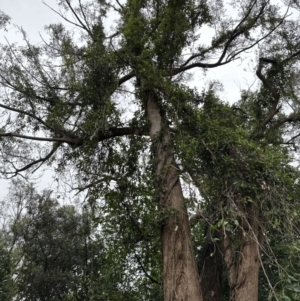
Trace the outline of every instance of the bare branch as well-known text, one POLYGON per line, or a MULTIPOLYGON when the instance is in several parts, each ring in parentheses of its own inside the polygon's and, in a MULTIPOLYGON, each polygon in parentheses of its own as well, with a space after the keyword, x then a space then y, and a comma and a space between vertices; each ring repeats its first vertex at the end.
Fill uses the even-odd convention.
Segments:
POLYGON ((284 142, 284 144, 291 144, 293 140, 294 141, 296 138, 300 137, 300 133, 296 135, 289 139, 288 141, 284 142))
MULTIPOLYGON (((20 169, 17 169, 13 172, 7 172, 7 174, 13 174, 15 175, 11 177, 14 177, 20 173, 27 170, 33 166, 39 164, 40 162, 40 166, 39 167, 45 162, 51 158, 53 156, 60 145, 61 144, 55 144, 51 151, 44 157, 43 157, 28 164, 20 169)), ((35 170, 37 170, 36 168, 35 170)))
MULTIPOLYGON (((93 39, 93 35, 92 34, 86 26, 83 26, 85 25, 80 20, 79 24, 70 20, 67 18, 60 12, 56 10, 51 7, 46 3, 43 1, 44 4, 50 9, 57 14, 63 19, 67 22, 86 31, 87 31, 87 32, 92 39, 93 39), (82 23, 83 25, 82 27, 82 23)), ((67 0, 65 1, 69 4, 67 0)), ((75 13, 75 18, 76 16, 76 11, 75 13)), ((72 9, 73 11, 73 8, 72 9)))
MULTIPOLYGON (((252 44, 237 51, 228 55, 227 59, 223 63, 223 60, 228 50, 231 43, 239 36, 245 32, 248 28, 241 29, 239 32, 238 29, 250 14, 256 2, 256 1, 252 5, 249 9, 245 16, 235 28, 232 32, 230 37, 227 41, 225 45, 222 53, 220 57, 216 63, 206 63, 208 64, 198 62, 188 65, 189 62, 198 57, 216 48, 216 46, 208 48, 203 52, 198 54, 194 54, 183 63, 179 68, 175 68, 171 71, 171 75, 176 75, 180 73, 196 67, 203 68, 208 68, 206 69, 218 67, 229 63, 236 59, 238 55, 254 47, 273 33, 280 26, 287 16, 287 11, 283 17, 274 28, 265 35, 256 41, 252 44)), ((256 17, 255 22, 258 20, 259 16, 261 16, 266 5, 266 3, 260 11, 256 17)), ((299 54, 297 53, 295 56, 299 54)))
POLYGON ((265 35, 263 36, 252 44, 247 47, 243 48, 238 51, 234 53, 229 55, 230 59, 229 57, 226 61, 230 61, 240 54, 250 49, 251 49, 257 45, 262 41, 268 37, 275 31, 278 29, 283 22, 286 16, 287 15, 285 15, 274 28, 265 35))
MULTIPOLYGON (((15 59, 15 61, 19 63, 19 66, 17 67, 22 67, 25 72, 26 73, 32 78, 42 85, 42 86, 49 87, 49 84, 47 80, 46 84, 34 75, 32 73, 22 62, 18 57, 13 49, 13 48, 7 39, 5 38, 8 45, 11 53, 15 59)), ((30 44, 27 40, 25 33, 23 32, 24 39, 26 42, 29 49, 31 49, 31 45, 30 44)), ((35 65, 40 67, 40 63, 36 60, 35 61, 35 65)), ((0 73, 1 78, 5 80, 3 76, 0 73)), ((22 73, 23 79, 25 78, 25 77, 22 73)), ((41 73, 41 71, 39 70, 40 75, 41 73)), ((36 68, 38 69, 40 68, 36 68)))
POLYGON ((211 68, 215 68, 220 66, 225 65, 231 62, 232 61, 225 61, 227 62, 217 63, 219 62, 215 63, 194 63, 183 67, 175 68, 171 70, 169 75, 171 75, 173 76, 188 70, 196 67, 209 69, 211 68))
POLYGON ((88 23, 88 21, 82 5, 82 1, 80 0, 79 1, 80 10, 81 12, 83 17, 87 28, 88 28, 89 32, 91 32, 92 34, 92 32, 88 23))
POLYGON ((58 138, 37 137, 33 136, 23 135, 15 133, 0 133, 0 137, 14 137, 22 139, 33 140, 38 141, 55 142, 66 143, 73 146, 73 145, 78 146, 76 145, 81 145, 83 141, 79 139, 78 140, 69 138, 68 137, 58 138))
MULTIPOLYGON (((5 77, 0 73, 0 79, 2 79, 2 82, 1 82, 4 86, 14 90, 28 97, 33 97, 39 100, 41 100, 51 104, 53 104, 57 101, 53 98, 48 98, 37 95, 31 95, 26 91, 21 89, 17 86, 12 83, 5 77)), ((47 86, 42 83, 42 85, 50 89, 67 91, 69 89, 60 87, 47 86)), ((77 104, 75 103, 65 102, 64 104, 73 106, 77 104)))
MULTIPOLYGON (((243 19, 240 22, 235 28, 232 32, 230 37, 227 41, 225 45, 222 53, 218 61, 218 63, 221 63, 227 52, 228 48, 229 48, 231 43, 239 36, 249 29, 249 28, 246 27, 239 30, 238 29, 246 20, 250 14, 257 1, 254 1, 252 5, 249 8, 243 19)), ((260 11, 259 13, 254 20, 254 24, 256 23, 260 15, 262 14, 265 7, 266 6, 263 6, 260 11)))
POLYGON ((215 156, 208 146, 204 141, 203 139, 202 141, 201 141, 205 148, 210 154, 212 159, 213 164, 215 164, 216 160, 216 157, 215 156))
MULTIPOLYGON (((222 53, 217 63, 215 64, 209 64, 210 65, 211 65, 221 66, 218 64, 220 64, 225 56, 228 49, 232 41, 235 39, 244 32, 245 32, 246 29, 245 29, 238 31, 237 30, 247 18, 255 5, 256 0, 250 7, 248 11, 245 15, 244 17, 235 28, 232 32, 231 36, 230 37, 227 41, 224 48, 222 53)), ((203 55, 203 54, 208 52, 216 48, 216 46, 213 46, 202 52, 201 53, 192 55, 189 59, 185 61, 185 63, 180 66, 180 68, 185 67, 189 62, 198 57, 203 55)), ((210 67, 207 66, 202 68, 212 68, 214 67, 210 67)), ((196 67, 203 67, 200 65, 198 66, 193 66, 196 67)), ((205 65, 209 65, 207 64, 205 64, 205 65)), ((258 15, 257 18, 259 17, 258 15)))
POLYGON ((300 50, 295 53, 291 55, 287 58, 282 61, 283 65, 284 64, 291 60, 297 56, 299 56, 300 54, 300 50))
POLYGON ((131 72, 124 76, 119 79, 118 82, 119 86, 121 85, 135 76, 135 72, 133 71, 131 71, 131 72))
POLYGON ((117 0, 116 1, 118 5, 119 5, 122 10, 124 10, 124 6, 117 0))
POLYGON ((163 284, 161 283, 156 280, 150 275, 148 273, 144 267, 138 255, 136 254, 135 253, 135 257, 137 261, 145 275, 145 276, 151 280, 151 282, 155 283, 159 285, 163 284))
POLYGON ((0 103, 0 107, 1 107, 10 111, 12 111, 26 115, 36 120, 46 127, 47 128, 55 132, 61 133, 63 132, 53 127, 44 121, 39 117, 26 111, 14 108, 0 103))
POLYGON ((74 16, 82 27, 90 36, 93 40, 93 34, 91 30, 83 23, 81 19, 76 12, 72 6, 70 2, 70 0, 65 0, 67 4, 72 12, 74 16))

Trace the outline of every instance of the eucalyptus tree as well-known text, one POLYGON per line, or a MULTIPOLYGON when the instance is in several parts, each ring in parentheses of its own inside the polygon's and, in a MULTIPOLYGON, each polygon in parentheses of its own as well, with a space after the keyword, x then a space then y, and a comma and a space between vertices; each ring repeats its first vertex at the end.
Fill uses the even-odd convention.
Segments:
MULTIPOLYGON (((197 134, 202 128, 196 109, 210 105, 211 100, 188 88, 188 72, 197 69, 205 70, 222 66, 242 58, 243 54, 268 39, 276 40, 279 29, 284 28, 280 37, 281 49, 288 49, 288 53, 282 52, 282 62, 294 62, 299 54, 298 36, 293 27, 295 22, 289 20, 289 7, 280 8, 276 1, 245 0, 228 3, 211 0, 184 1, 180 0, 158 1, 129 0, 123 3, 102 0, 73 4, 70 0, 58 1, 58 13, 66 21, 73 25, 74 30, 69 30, 62 24, 52 24, 47 27, 49 38, 41 45, 32 45, 24 32, 25 47, 8 44, 1 47, 2 57, 0 68, 2 122, 1 133, 1 143, 2 173, 11 176, 31 173, 46 164, 53 164, 58 173, 72 167, 77 177, 79 190, 88 189, 91 197, 100 197, 110 205, 110 195, 112 188, 120 197, 126 188, 141 182, 144 171, 151 174, 144 192, 139 189, 126 195, 127 201, 157 207, 156 224, 161 233, 164 300, 202 300, 202 291, 193 247, 187 204, 183 194, 181 175, 188 171, 201 191, 201 169, 193 170, 190 163, 197 161, 198 155, 179 141, 197 141, 197 134), (105 26, 110 11, 117 19, 115 31, 110 32, 105 26), (205 33, 213 32, 210 39, 205 33)), ((281 108, 279 94, 269 78, 273 69, 268 70, 269 76, 264 75, 266 64, 276 65, 270 52, 259 59, 257 74, 266 92, 265 102, 258 125, 251 124, 259 140, 279 114, 281 108)), ((257 299, 257 282, 244 281, 245 269, 253 259, 245 246, 250 261, 245 260, 240 269, 232 273, 238 280, 229 282, 234 292, 233 300, 257 299)), ((238 222, 253 230, 250 219, 257 219, 257 207, 251 206, 249 213, 241 202, 240 206, 234 205, 243 214, 238 222)), ((206 163, 199 157, 197 168, 202 166, 203 175, 207 164, 219 164, 207 141, 201 140, 202 145, 210 157, 206 163)), ((230 248, 224 247, 230 273, 231 264, 226 253, 230 248)), ((242 161, 242 152, 237 154, 235 160, 242 161)), ((227 147, 233 161, 235 151, 227 147)), ((258 274, 259 266, 258 261, 254 273, 258 274)), ((255 187, 263 185, 256 180, 255 187)), ((251 152, 251 145, 246 150, 251 152)))

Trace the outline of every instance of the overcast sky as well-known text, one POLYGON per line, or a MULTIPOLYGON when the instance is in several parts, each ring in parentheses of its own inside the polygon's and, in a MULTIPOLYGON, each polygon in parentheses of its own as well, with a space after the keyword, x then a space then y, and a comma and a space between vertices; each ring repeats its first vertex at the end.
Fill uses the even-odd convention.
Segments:
MULTIPOLYGON (((17 34, 17 30, 14 25, 22 26, 23 29, 27 32, 28 36, 32 42, 41 42, 40 34, 45 35, 43 31, 45 25, 62 21, 59 16, 52 11, 44 4, 42 0, 0 0, 0 9, 10 16, 12 18, 11 23, 8 27, 8 31, 3 35, 11 42, 20 41, 21 36, 17 34)), ((231 64, 214 69, 209 70, 204 78, 202 71, 198 72, 195 77, 195 85, 201 86, 210 79, 219 79, 224 85, 225 90, 224 93, 228 101, 236 101, 239 97, 240 88, 242 87, 246 88, 253 83, 254 78, 253 74, 250 74, 243 69, 247 68, 250 61, 248 60, 241 67, 241 62, 231 63, 231 64)), ((48 5, 57 9, 56 0, 44 0, 48 5)), ((3 41, 3 37, 0 37, 0 40, 3 41)))
MULTIPOLYGON (((29 37, 32 42, 40 42, 40 33, 42 33, 45 25, 59 21, 59 17, 54 13, 40 0, 0 0, 0 10, 11 17, 11 24, 7 28, 7 32, 0 31, 0 43, 6 43, 5 37, 10 43, 15 42, 22 42, 22 38, 15 26, 22 26, 25 31, 27 32, 29 37)), ((4 180, 0 180, 0 201, 5 194, 6 196, 8 183, 4 180)), ((54 0, 47 0, 46 2, 51 6, 55 7, 56 1, 54 0)), ((52 180, 49 175, 49 185, 52 180)), ((44 182, 48 184, 47 180, 44 182)))
MULTIPOLYGON (((44 4, 42 0, 0 0, 0 10, 1 10, 12 18, 10 27, 8 25, 8 32, 4 35, 11 40, 17 40, 16 30, 13 25, 22 26, 23 28, 28 34, 32 41, 40 41, 39 33, 43 32, 44 26, 50 23, 53 23, 59 21, 59 17, 53 12, 44 4)), ((54 7, 56 6, 56 0, 44 0, 49 6, 54 7)))
MULTIPOLYGON (((2 11, 11 17, 11 23, 7 28, 7 32, 1 31, 0 34, 0 43, 6 43, 4 36, 10 43, 15 42, 22 43, 22 38, 15 26, 21 26, 27 33, 30 41, 34 43, 41 43, 40 34, 45 36, 44 26, 53 23, 61 22, 62 21, 59 16, 52 11, 44 4, 42 0, 0 0, 0 10, 2 11)), ((201 70, 195 72, 194 80, 191 84, 201 89, 210 79, 218 79, 223 83, 224 87, 223 99, 232 102, 239 100, 240 90, 242 88, 247 88, 254 83, 254 72, 245 72, 249 67, 250 60, 248 59, 241 64, 241 62, 234 63, 208 71, 205 77, 201 70)), ((4 193, 6 184, 2 181, 0 181, 0 200, 4 193)), ((56 9, 56 0, 44 0, 48 5, 56 9)), ((52 180, 50 175, 44 182, 49 184, 52 180)), ((255 66, 255 61, 251 67, 255 66)))

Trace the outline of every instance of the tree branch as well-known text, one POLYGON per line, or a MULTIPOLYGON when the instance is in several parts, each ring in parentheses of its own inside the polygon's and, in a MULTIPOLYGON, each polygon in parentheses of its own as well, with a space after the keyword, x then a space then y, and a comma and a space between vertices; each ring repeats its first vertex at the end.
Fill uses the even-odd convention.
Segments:
POLYGON ((82 5, 82 1, 80 0, 79 0, 79 4, 81 12, 87 28, 89 30, 88 32, 92 33, 92 32, 89 26, 87 18, 82 5))
MULTIPOLYGON (((244 17, 235 28, 232 32, 230 37, 225 44, 223 51, 217 63, 221 63, 226 54, 227 51, 230 46, 231 43, 239 36, 248 30, 250 28, 246 27, 242 28, 239 30, 238 29, 246 20, 250 14, 257 1, 254 1, 252 5, 249 8, 244 17)), ((256 23, 260 15, 262 14, 265 7, 264 5, 254 20, 254 24, 256 23)))
POLYGON ((135 72, 133 71, 131 71, 131 72, 124 76, 119 79, 118 82, 119 86, 121 85, 135 76, 135 72))
MULTIPOLYGON (((55 10, 46 3, 43 0, 43 4, 47 6, 50 9, 57 14, 63 19, 67 22, 86 31, 92 39, 93 41, 93 36, 92 34, 86 26, 82 23, 80 19, 79 19, 80 21, 79 22, 80 24, 73 22, 67 18, 61 13, 60 12, 55 10)), ((78 21, 78 17, 75 11, 75 16, 78 21)), ((68 0, 66 0, 66 1, 69 6, 68 0)), ((72 9, 73 11, 73 8, 72 9)))
POLYGON ((124 6, 117 0, 116 1, 122 10, 124 10, 124 6))
POLYGON ((280 98, 280 94, 277 90, 271 83, 270 81, 266 79, 264 75, 262 73, 262 69, 265 63, 270 63, 274 65, 278 64, 277 63, 276 61, 271 59, 265 58, 260 58, 259 60, 259 64, 257 69, 256 74, 260 80, 261 80, 265 88, 270 91, 273 98, 272 106, 268 114, 263 121, 261 125, 263 129, 271 120, 272 120, 275 115, 279 112, 280 108, 277 108, 280 98))
POLYGON ((291 144, 292 141, 299 137, 300 137, 300 133, 296 135, 289 139, 288 141, 284 142, 284 144, 291 144))
POLYGON ((28 164, 22 168, 21 169, 17 169, 13 172, 7 172, 7 174, 14 174, 11 178, 16 176, 21 172, 27 170, 33 166, 37 164, 41 163, 39 167, 45 162, 51 158, 52 156, 56 151, 60 145, 61 144, 55 144, 51 151, 44 157, 43 157, 28 164))
POLYGON ((0 137, 14 137, 22 139, 38 141, 55 142, 66 143, 72 146, 82 145, 83 140, 79 139, 78 140, 69 138, 68 137, 56 138, 38 137, 25 135, 21 135, 16 133, 0 133, 0 137))
POLYGON ((185 67, 189 62, 198 57, 202 56, 206 53, 207 53, 215 48, 216 47, 210 47, 206 49, 201 51, 200 53, 194 54, 189 57, 181 66, 180 64, 180 68, 185 67))
MULTIPOLYGON (((93 40, 94 40, 93 38, 93 34, 90 29, 86 26, 85 25, 81 20, 76 12, 73 8, 70 2, 70 0, 65 0, 70 9, 77 20, 83 29, 89 34, 92 39, 93 40)), ((81 7, 81 4, 79 0, 80 5, 81 7)))
POLYGON ((76 196, 83 191, 87 189, 91 188, 97 184, 98 184, 104 181, 116 181, 117 183, 117 179, 116 178, 112 176, 107 175, 94 182, 90 182, 90 183, 84 186, 72 187, 71 185, 71 189, 73 190, 77 190, 77 192, 75 193, 75 197, 76 196))
POLYGON ((145 269, 141 261, 140 262, 140 257, 139 259, 138 255, 135 254, 135 257, 142 270, 146 276, 148 278, 154 283, 161 285, 163 283, 161 283, 156 280, 150 275, 148 273, 145 269))
POLYGON ((196 67, 209 69, 212 68, 213 68, 228 64, 228 63, 232 61, 225 61, 227 62, 217 63, 199 63, 201 62, 191 64, 183 67, 175 68, 171 70, 169 75, 173 76, 178 74, 180 73, 196 67))
POLYGON ((295 53, 291 55, 287 58, 282 61, 283 65, 284 64, 291 60, 297 56, 300 55, 300 50, 295 53))
POLYGON ((146 130, 142 128, 143 129, 132 127, 122 127, 124 128, 111 127, 105 132, 101 130, 98 132, 97 137, 97 141, 100 142, 110 138, 118 137, 136 134, 139 135, 149 135, 149 134, 146 130))
POLYGON ((276 120, 275 126, 279 127, 286 123, 288 123, 299 122, 300 120, 299 112, 298 114, 292 113, 290 115, 284 118, 279 118, 281 119, 276 120))
MULTIPOLYGON (((263 40, 272 34, 282 23, 286 17, 287 11, 285 14, 276 26, 265 35, 256 41, 252 44, 239 50, 234 53, 229 54, 225 61, 222 62, 232 41, 245 32, 248 28, 246 27, 237 32, 237 30, 242 24, 246 19, 255 5, 256 1, 254 1, 253 5, 249 9, 245 16, 235 28, 232 32, 230 37, 225 44, 223 51, 220 57, 216 63, 206 63, 208 64, 198 62, 188 65, 187 64, 194 59, 216 48, 220 45, 213 46, 201 53, 193 55, 184 62, 179 68, 175 68, 171 71, 171 75, 176 75, 180 73, 196 67, 203 68, 213 68, 221 66, 229 63, 236 59, 239 54, 248 50, 254 47, 258 44, 263 40)), ((262 14, 266 4, 265 4, 256 17, 255 22, 256 22, 261 14, 262 14)), ((300 53, 296 53, 293 57, 299 54, 300 53)))
POLYGON ((35 115, 30 113, 23 110, 18 109, 8 106, 5 105, 0 103, 0 107, 1 107, 10 111, 13 111, 22 114, 26 115, 36 120, 42 124, 47 128, 55 132, 62 134, 62 131, 60 131, 57 129, 56 129, 44 121, 39 117, 35 115))
MULTIPOLYGON (((133 127, 124 127, 122 128, 112 127, 105 131, 99 130, 96 134, 91 136, 90 139, 91 141, 95 137, 97 142, 99 142, 112 138, 131 135, 135 134, 140 135, 148 135, 147 130, 133 127)), ((83 145, 86 139, 80 138, 76 138, 78 139, 68 137, 65 135, 62 137, 52 138, 23 135, 16 133, 0 133, 0 137, 14 137, 18 138, 38 141, 55 142, 66 143, 75 148, 83 145)))

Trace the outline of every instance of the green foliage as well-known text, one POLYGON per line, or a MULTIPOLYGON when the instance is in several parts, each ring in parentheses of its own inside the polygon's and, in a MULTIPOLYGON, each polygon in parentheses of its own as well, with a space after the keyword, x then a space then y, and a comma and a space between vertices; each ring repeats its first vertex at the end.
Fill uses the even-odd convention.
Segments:
POLYGON ((15 186, 11 190, 11 196, 9 200, 16 203, 12 208, 18 204, 22 208, 27 210, 23 213, 19 212, 11 221, 9 232, 1 232, 0 254, 1 258, 0 272, 1 288, 0 293, 3 300, 80 300, 162 300, 162 292, 160 282, 161 269, 159 256, 160 250, 160 244, 156 237, 157 228, 152 220, 153 212, 150 213, 143 202, 151 196, 145 195, 145 199, 138 199, 135 195, 143 190, 148 179, 144 178, 140 186, 130 187, 123 181, 123 188, 111 190, 107 195, 107 199, 112 205, 101 209, 102 215, 98 216, 99 208, 90 210, 88 205, 79 210, 71 205, 61 205, 51 197, 51 191, 45 191, 40 195, 32 187, 25 184, 14 182, 15 186), (149 270, 148 278, 141 270, 149 270), (132 198, 130 203, 127 198, 132 198), (158 283, 153 283, 154 278, 158 283), (152 223, 153 227, 148 226, 152 223))
POLYGON ((7 15, 2 11, 0 11, 0 29, 5 28, 6 26, 10 21, 10 17, 7 15))
POLYGON ((18 288, 18 298, 24 298, 32 300, 55 300, 60 299, 71 291, 77 301, 85 299, 88 293, 88 289, 84 282, 88 274, 98 273, 99 266, 103 247, 101 241, 91 239, 92 234, 91 223, 87 213, 80 214, 76 213, 75 208, 71 206, 58 207, 58 203, 51 199, 49 193, 46 192, 43 196, 36 196, 27 206, 28 213, 14 226, 13 231, 20 242, 19 243, 21 249, 22 263, 17 272, 16 284, 18 288), (97 270, 93 269, 97 266, 97 270))
POLYGON ((8 233, 1 232, 0 235, 0 290, 0 296, 1 300, 5 301, 9 301, 13 300, 14 292, 14 287, 12 279, 12 264, 10 248, 9 246, 10 240, 7 234, 8 233))
POLYGON ((184 171, 190 174, 193 181, 200 189, 203 200, 201 206, 203 221, 192 229, 195 235, 194 246, 203 245, 206 233, 202 230, 208 227, 218 242, 218 230, 223 227, 230 235, 235 247, 239 248, 239 232, 241 228, 240 212, 237 208, 239 202, 248 209, 252 206, 260 209, 259 227, 263 230, 265 248, 263 248, 262 259, 267 258, 264 264, 264 273, 262 270, 260 296, 268 297, 270 290, 269 284, 277 289, 270 294, 274 297, 289 296, 290 300, 297 300, 297 293, 299 275, 297 266, 299 251, 297 247, 297 234, 299 230, 296 220, 299 213, 298 195, 300 187, 298 183, 299 175, 298 169, 293 166, 288 148, 279 145, 280 131, 266 131, 262 140, 257 140, 257 136, 253 135, 253 130, 256 126, 249 117, 245 120, 245 116, 251 116, 251 108, 243 105, 239 108, 221 102, 212 90, 202 93, 200 105, 192 102, 199 97, 190 92, 177 93, 173 100, 178 101, 182 100, 181 110, 177 115, 177 131, 174 137, 178 155, 184 171), (265 282, 266 276, 270 284, 265 282))

